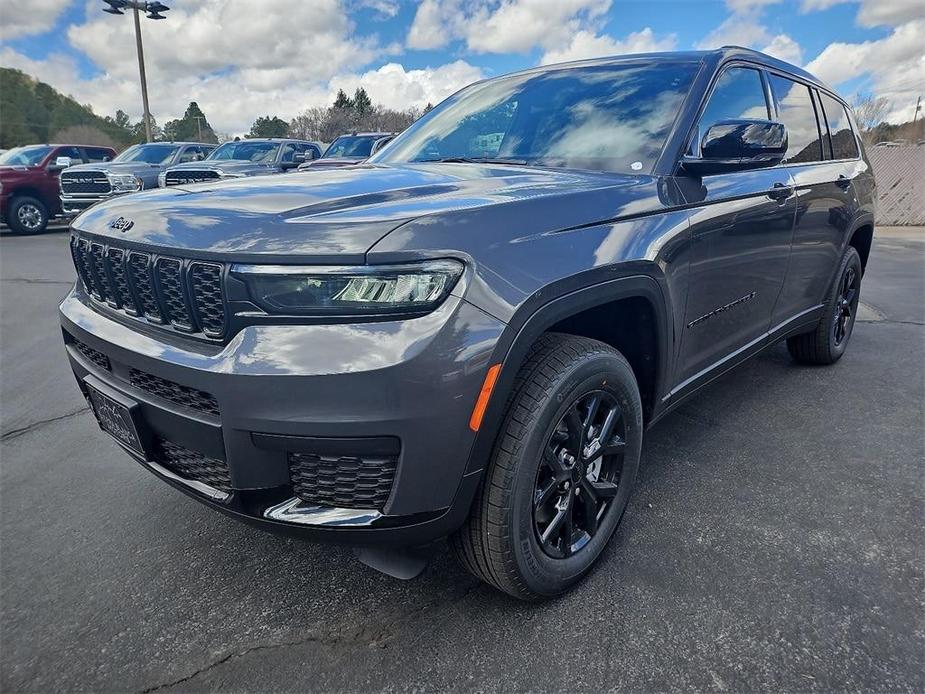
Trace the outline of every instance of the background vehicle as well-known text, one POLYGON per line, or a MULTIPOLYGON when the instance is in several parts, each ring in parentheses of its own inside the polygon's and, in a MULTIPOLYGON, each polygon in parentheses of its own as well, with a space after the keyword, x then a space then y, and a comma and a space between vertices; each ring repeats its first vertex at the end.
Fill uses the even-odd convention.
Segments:
POLYGON ((162 186, 170 186, 200 182, 226 178, 236 178, 280 173, 294 169, 307 160, 321 156, 321 148, 317 143, 301 140, 272 138, 268 139, 259 139, 255 138, 223 143, 204 162, 185 164, 169 167, 159 179, 162 186))
POLYGON ((363 162, 370 156, 378 152, 395 137, 395 133, 380 133, 355 133, 342 135, 335 139, 325 151, 321 158, 300 165, 298 170, 352 166, 363 162))
POLYGON ((202 161, 215 149, 216 145, 196 142, 157 142, 135 145, 127 149, 112 160, 104 163, 85 164, 68 168, 60 174, 61 206, 65 214, 76 214, 96 203, 111 197, 158 186, 158 175, 168 167, 176 164, 202 161))
MULTIPOLYGON (((449 98, 361 167, 309 176, 231 182, 220 188, 144 194, 94 207, 75 221, 72 247, 80 281, 61 305, 61 319, 72 368, 105 428, 150 471, 211 507, 276 531, 364 546, 364 560, 390 570, 383 547, 419 545, 447 535, 464 566, 488 583, 524 600, 556 596, 587 575, 626 511, 640 460, 643 432, 700 388, 765 347, 785 339, 796 362, 830 365, 841 357, 851 336, 873 232, 875 184, 846 103, 806 71, 753 51, 728 47, 717 51, 639 55, 547 66, 471 85, 449 98)), ((400 572, 414 573, 410 556, 400 572)))
POLYGON ((0 220, 6 222, 15 233, 38 233, 45 229, 50 218, 61 215, 59 181, 60 172, 74 163, 107 161, 115 157, 115 150, 109 147, 57 144, 42 144, 12 148, 0 156, 0 220))

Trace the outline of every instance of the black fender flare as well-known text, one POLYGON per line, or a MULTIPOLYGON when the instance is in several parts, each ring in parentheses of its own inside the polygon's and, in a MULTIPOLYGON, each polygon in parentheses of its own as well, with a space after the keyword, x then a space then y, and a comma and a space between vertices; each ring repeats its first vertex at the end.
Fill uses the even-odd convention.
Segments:
POLYGON ((622 299, 642 298, 652 305, 656 320, 658 354, 656 364, 656 393, 655 402, 657 407, 666 388, 673 342, 673 330, 672 313, 667 296, 657 280, 648 275, 633 275, 613 279, 578 289, 558 297, 535 309, 528 303, 516 313, 495 348, 490 363, 501 363, 501 369, 480 427, 470 452, 465 475, 482 470, 489 458, 502 423, 515 378, 523 363, 530 348, 541 334, 560 321, 588 309, 622 299))

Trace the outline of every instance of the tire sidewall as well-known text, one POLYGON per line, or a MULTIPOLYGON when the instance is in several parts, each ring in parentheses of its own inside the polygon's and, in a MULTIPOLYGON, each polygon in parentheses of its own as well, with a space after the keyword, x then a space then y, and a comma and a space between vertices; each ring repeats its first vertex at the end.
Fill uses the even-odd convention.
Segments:
POLYGON ((531 431, 518 455, 510 528, 515 561, 531 592, 549 596, 560 593, 586 573, 608 543, 626 508, 638 468, 642 442, 642 414, 638 391, 631 369, 623 359, 611 354, 597 354, 585 360, 566 372, 544 402, 536 418, 530 425, 531 431), (615 397, 621 408, 625 422, 626 445, 619 493, 611 503, 615 505, 593 538, 577 554, 565 559, 552 558, 543 551, 536 536, 533 517, 533 492, 541 454, 554 426, 581 395, 594 390, 604 390, 615 397))
POLYGON ((857 309, 859 305, 859 301, 862 273, 861 261, 857 252, 853 247, 849 246, 841 262, 831 291, 827 308, 824 318, 823 326, 827 332, 827 345, 833 360, 840 358, 844 353, 850 340, 857 317, 857 309), (836 344, 835 340, 833 323, 838 307, 842 280, 847 269, 853 266, 857 275, 857 290, 852 309, 852 318, 845 336, 840 343, 836 344))
POLYGON ((21 196, 13 199, 10 205, 8 216, 8 225, 13 232, 21 235, 42 233, 47 227, 49 219, 47 210, 44 204, 38 199, 28 196, 21 196), (18 217, 19 210, 24 204, 29 204, 35 206, 42 216, 42 221, 38 229, 30 229, 22 226, 18 217))

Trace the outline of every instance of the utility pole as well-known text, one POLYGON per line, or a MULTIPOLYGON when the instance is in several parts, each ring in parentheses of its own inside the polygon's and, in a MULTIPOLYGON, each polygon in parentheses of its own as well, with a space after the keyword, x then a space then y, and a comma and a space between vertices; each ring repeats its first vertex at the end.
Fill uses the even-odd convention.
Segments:
POLYGON ((137 54, 139 66, 143 105, 143 116, 147 142, 151 142, 153 138, 152 134, 151 117, 149 107, 144 61, 143 48, 141 34, 139 9, 136 5, 133 9, 136 41, 137 54))
POLYGON ((150 2, 139 0, 102 0, 107 6, 103 11, 114 15, 123 15, 125 10, 129 9, 133 11, 137 55, 139 67, 143 106, 143 118, 147 142, 151 142, 153 138, 152 127, 152 120, 149 108, 140 21, 140 12, 145 12, 148 18, 157 20, 166 19, 161 13, 170 9, 158 1, 150 2))
POLYGON ((202 143, 202 136, 201 121, 205 118, 202 116, 194 116, 197 122, 198 137, 198 141, 202 143))
POLYGON ((918 115, 921 109, 921 96, 919 96, 916 103, 913 120, 913 127, 917 120, 918 115))

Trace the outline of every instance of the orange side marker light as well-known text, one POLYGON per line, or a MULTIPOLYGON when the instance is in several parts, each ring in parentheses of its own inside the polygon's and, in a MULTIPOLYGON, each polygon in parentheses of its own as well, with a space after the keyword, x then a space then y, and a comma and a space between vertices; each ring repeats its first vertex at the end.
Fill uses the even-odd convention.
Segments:
POLYGON ((472 412, 469 424, 470 429, 474 432, 478 431, 482 422, 491 395, 501 369, 501 363, 490 366, 485 378, 480 392, 472 412))

